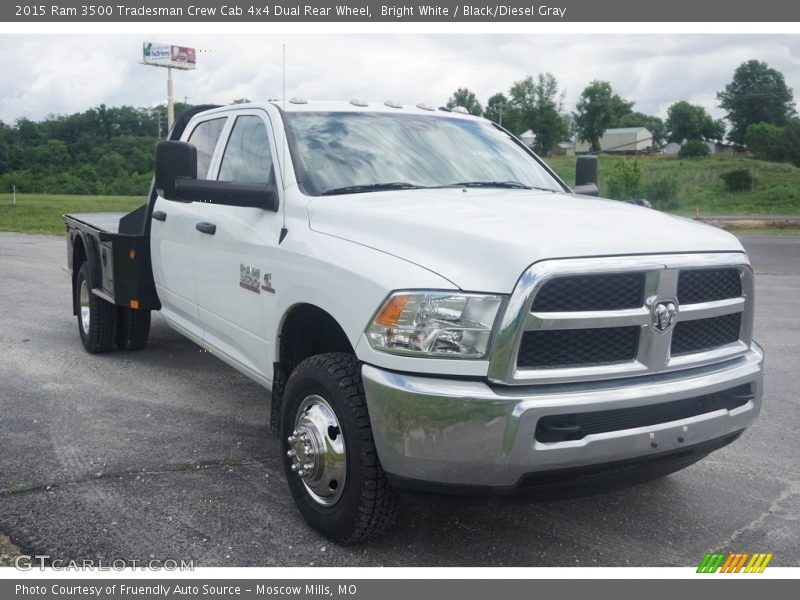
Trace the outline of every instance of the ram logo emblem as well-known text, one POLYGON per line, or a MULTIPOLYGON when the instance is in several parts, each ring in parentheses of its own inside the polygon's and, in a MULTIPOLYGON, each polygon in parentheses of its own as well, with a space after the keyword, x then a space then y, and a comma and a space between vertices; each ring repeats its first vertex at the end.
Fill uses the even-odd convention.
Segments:
POLYGON ((260 276, 261 274, 260 269, 244 264, 240 264, 240 281, 239 286, 252 292, 260 293, 260 276))
POLYGON ((677 320, 678 311, 676 303, 671 300, 665 300, 654 304, 651 311, 651 320, 653 328, 660 333, 665 333, 671 329, 677 320))

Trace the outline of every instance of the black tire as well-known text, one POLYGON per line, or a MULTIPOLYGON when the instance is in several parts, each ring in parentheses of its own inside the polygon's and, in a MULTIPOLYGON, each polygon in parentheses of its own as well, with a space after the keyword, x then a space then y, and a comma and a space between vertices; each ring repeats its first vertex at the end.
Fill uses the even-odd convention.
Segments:
POLYGON ((115 349, 117 317, 115 306, 92 293, 93 285, 91 270, 87 261, 81 265, 76 279, 75 294, 75 305, 77 309, 78 327, 82 343, 87 352, 92 354, 105 353, 115 349), (88 323, 84 323, 84 312, 81 308, 88 308, 88 323))
POLYGON ((281 442, 286 477, 294 500, 303 516, 310 525, 332 541, 344 545, 358 543, 382 534, 393 524, 398 508, 398 496, 391 488, 379 461, 374 443, 358 361, 353 355, 345 353, 326 353, 303 360, 294 370, 286 383, 281 414, 281 442), (343 491, 333 506, 324 506, 313 498, 300 476, 292 470, 293 459, 286 454, 291 448, 288 438, 294 431, 299 409, 306 398, 313 395, 321 396, 327 402, 338 420, 346 451, 346 475, 343 491))
POLYGON ((135 351, 143 349, 148 341, 151 322, 151 311, 148 309, 134 309, 122 307, 117 307, 117 324, 116 345, 119 350, 135 351))

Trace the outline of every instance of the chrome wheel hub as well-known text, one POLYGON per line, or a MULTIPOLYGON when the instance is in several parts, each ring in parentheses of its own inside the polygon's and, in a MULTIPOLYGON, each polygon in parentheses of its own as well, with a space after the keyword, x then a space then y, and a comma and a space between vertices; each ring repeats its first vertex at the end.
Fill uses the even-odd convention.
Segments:
POLYGON ((302 481, 311 498, 318 503, 327 506, 335 504, 343 493, 346 477, 346 449, 340 425, 332 408, 321 396, 312 395, 305 398, 299 407, 293 432, 287 439, 289 448, 287 455, 291 461, 291 469, 302 481))
POLYGON ((87 282, 84 278, 81 282, 79 294, 80 312, 80 320, 82 329, 84 334, 88 336, 90 324, 89 292, 87 282))

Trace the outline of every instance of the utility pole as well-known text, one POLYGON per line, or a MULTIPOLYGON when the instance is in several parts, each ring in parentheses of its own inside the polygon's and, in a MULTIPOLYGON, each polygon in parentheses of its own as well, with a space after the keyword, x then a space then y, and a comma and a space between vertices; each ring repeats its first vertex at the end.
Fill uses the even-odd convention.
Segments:
POLYGON ((174 102, 173 91, 172 68, 168 66, 167 69, 168 76, 167 83, 168 100, 167 107, 167 126, 168 130, 171 130, 174 120, 174 102))

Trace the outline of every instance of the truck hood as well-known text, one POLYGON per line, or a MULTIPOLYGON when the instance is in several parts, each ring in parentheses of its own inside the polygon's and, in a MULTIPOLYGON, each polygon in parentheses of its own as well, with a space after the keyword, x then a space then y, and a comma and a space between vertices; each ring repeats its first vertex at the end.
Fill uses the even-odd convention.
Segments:
POLYGON ((424 267, 449 280, 463 290, 509 293, 524 270, 533 263, 544 259, 618 255, 728 251, 744 251, 735 237, 717 228, 622 202, 527 190, 447 188, 368 193, 344 196, 317 197, 308 202, 310 229, 380 250, 424 267))

